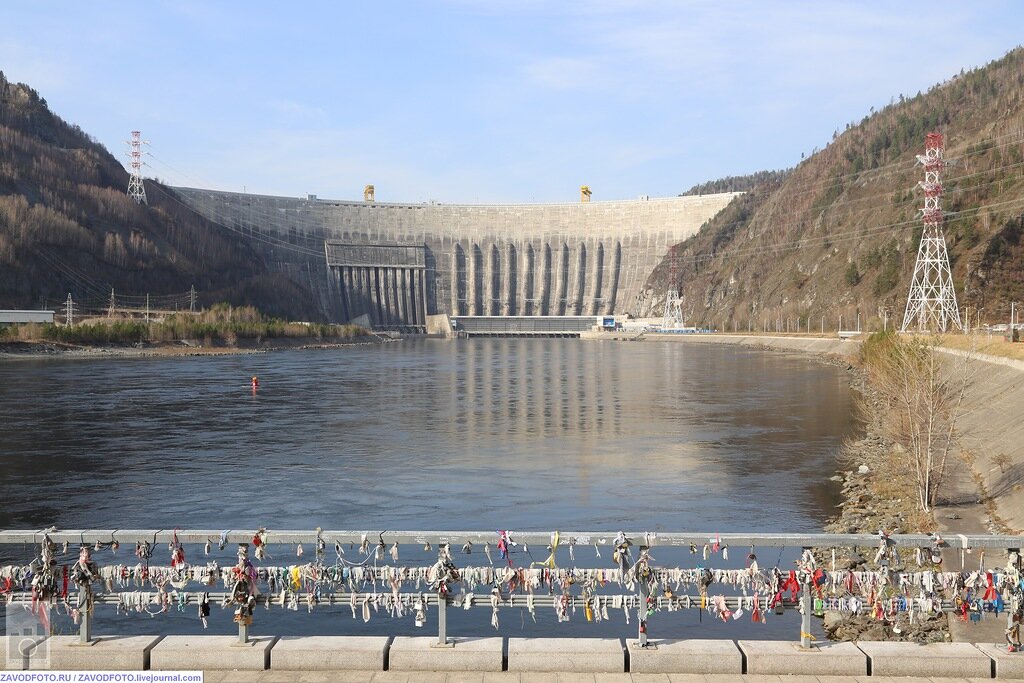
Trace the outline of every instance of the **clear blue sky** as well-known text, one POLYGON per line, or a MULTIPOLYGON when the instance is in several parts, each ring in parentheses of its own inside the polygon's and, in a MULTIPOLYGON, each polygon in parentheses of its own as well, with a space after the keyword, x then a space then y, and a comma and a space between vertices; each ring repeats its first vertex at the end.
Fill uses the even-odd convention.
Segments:
POLYGON ((12 79, 33 85, 57 113, 96 137, 120 158, 130 129, 141 128, 153 154, 147 174, 175 183, 272 194, 357 198, 365 183, 374 183, 381 201, 508 202, 576 201, 580 184, 590 184, 595 200, 672 195, 706 179, 792 165, 833 134, 901 93, 910 96, 960 71, 996 59, 1023 40, 1024 2, 641 2, 637 1, 553 2, 470 0, 431 3, 393 2, 36 2, 5 0, 0 7, 0 68, 12 79))

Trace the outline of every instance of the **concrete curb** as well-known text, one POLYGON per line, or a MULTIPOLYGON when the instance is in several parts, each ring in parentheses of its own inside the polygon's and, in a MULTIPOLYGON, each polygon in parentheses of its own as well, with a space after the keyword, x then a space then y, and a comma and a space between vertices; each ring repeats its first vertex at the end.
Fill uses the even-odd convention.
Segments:
POLYGON ((791 641, 705 640, 651 640, 653 647, 640 649, 637 643, 605 638, 509 638, 505 664, 505 638, 453 638, 451 647, 437 647, 435 637, 342 636, 278 637, 262 636, 241 647, 233 636, 135 636, 98 638, 92 645, 80 646, 74 636, 35 639, 32 647, 22 656, 6 661, 7 670, 157 670, 258 671, 269 668, 279 672, 320 672, 371 671, 420 672, 520 672, 664 676, 670 674, 699 676, 790 675, 884 678, 902 676, 929 678, 1024 679, 1024 653, 1008 653, 1004 646, 995 644, 866 642, 821 643, 805 650, 791 641))

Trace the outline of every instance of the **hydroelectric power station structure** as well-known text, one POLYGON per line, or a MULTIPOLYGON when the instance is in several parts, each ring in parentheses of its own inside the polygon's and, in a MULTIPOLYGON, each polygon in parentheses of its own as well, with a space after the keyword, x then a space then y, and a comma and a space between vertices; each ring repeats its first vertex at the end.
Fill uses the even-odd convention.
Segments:
POLYGON ((185 203, 207 218, 262 243, 273 266, 311 289, 324 316, 332 322, 362 321, 377 329, 423 331, 429 315, 474 316, 583 316, 635 314, 646 280, 670 248, 693 234, 732 200, 736 193, 557 204, 465 205, 430 203, 387 203, 374 201, 370 192, 363 201, 281 197, 178 187, 174 189, 185 203))

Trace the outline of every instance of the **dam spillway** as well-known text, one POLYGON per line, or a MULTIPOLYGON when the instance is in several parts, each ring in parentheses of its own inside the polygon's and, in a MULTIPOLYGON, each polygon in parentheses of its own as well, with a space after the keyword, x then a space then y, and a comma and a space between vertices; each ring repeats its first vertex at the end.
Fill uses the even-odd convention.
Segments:
POLYGON ((427 315, 516 316, 612 315, 633 313, 647 278, 672 246, 692 235, 735 197, 737 193, 614 201, 556 204, 469 205, 326 200, 311 195, 304 199, 176 187, 180 199, 208 219, 248 236, 266 253, 272 266, 311 290, 326 318, 338 323, 363 318, 377 329, 423 330, 427 315))

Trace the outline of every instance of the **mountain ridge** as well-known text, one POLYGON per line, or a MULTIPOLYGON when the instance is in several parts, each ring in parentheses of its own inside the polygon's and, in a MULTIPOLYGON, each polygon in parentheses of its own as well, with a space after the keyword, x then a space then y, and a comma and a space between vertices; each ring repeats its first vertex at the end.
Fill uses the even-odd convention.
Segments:
POLYGON ((85 132, 51 112, 45 100, 31 86, 10 82, 0 71, 0 308, 55 307, 70 293, 78 305, 96 309, 111 297, 140 303, 150 295, 163 306, 187 305, 185 297, 194 284, 201 306, 224 301, 236 305, 256 305, 266 313, 296 319, 323 320, 303 287, 269 268, 267 257, 244 239, 212 223, 182 204, 169 189, 154 180, 144 180, 149 204, 139 205, 126 196, 128 174, 112 154, 85 132))
POLYGON ((996 309, 1024 296, 1024 244, 1024 49, 1018 47, 983 67, 957 75, 912 98, 900 99, 835 133, 832 143, 799 163, 790 173, 755 185, 704 226, 696 235, 675 247, 648 279, 642 313, 659 315, 670 281, 682 291, 689 321, 725 329, 774 329, 784 320, 825 318, 834 330, 839 314, 851 319, 859 313, 874 324, 902 315, 922 230, 917 211, 923 204, 923 193, 915 187, 924 176, 915 156, 923 153, 925 133, 937 130, 946 134, 947 157, 960 159, 945 175, 945 232, 960 306, 986 310, 982 319, 1003 315, 996 309))

